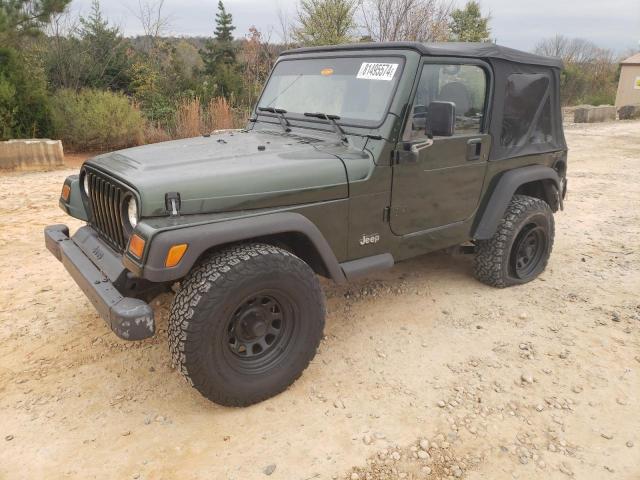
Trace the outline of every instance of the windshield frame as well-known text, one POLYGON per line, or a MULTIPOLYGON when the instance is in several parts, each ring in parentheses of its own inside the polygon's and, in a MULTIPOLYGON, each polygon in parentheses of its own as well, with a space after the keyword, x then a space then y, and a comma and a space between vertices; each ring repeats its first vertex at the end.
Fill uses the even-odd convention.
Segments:
MULTIPOLYGON (((383 56, 382 51, 371 55, 359 53, 324 55, 318 55, 302 54, 293 58, 285 57, 280 57, 274 65, 267 80, 264 84, 260 95, 253 110, 254 115, 276 118, 276 116, 267 112, 262 112, 258 110, 268 84, 269 84, 278 65, 282 62, 289 61, 312 60, 329 60, 341 58, 364 59, 387 58, 396 58, 400 60, 396 74, 398 78, 394 85, 386 105, 381 116, 381 119, 377 122, 362 120, 358 122, 346 122, 338 120, 340 126, 368 129, 378 129, 385 123, 403 77, 407 60, 406 56, 398 53, 390 53, 383 56)), ((295 112, 286 112, 287 120, 300 121, 331 126, 327 121, 310 117, 304 116, 304 112, 299 113, 295 112)))

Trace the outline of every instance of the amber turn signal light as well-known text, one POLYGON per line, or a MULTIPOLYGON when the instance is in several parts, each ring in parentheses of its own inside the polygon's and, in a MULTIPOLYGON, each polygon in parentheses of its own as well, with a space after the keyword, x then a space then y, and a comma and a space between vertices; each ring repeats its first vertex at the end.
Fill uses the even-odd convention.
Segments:
POLYGON ((65 184, 62 189, 61 197, 62 197, 65 202, 68 202, 70 196, 71 190, 69 185, 65 184))
POLYGON ((136 234, 133 234, 129 242, 129 252, 137 258, 141 259, 143 255, 145 244, 145 240, 136 234))
POLYGON ((170 268, 175 267, 182 259, 184 255, 187 250, 188 246, 187 244, 179 244, 171 247, 168 252, 165 263, 165 267, 170 268))

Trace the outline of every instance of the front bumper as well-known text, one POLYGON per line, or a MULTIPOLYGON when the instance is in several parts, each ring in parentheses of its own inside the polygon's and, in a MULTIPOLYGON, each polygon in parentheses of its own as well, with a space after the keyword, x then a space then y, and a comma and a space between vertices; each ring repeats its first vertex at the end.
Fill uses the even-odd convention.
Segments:
POLYGON ((127 340, 140 340, 154 336, 155 330, 154 313, 150 306, 140 299, 124 297, 118 290, 110 279, 114 274, 114 270, 123 269, 122 265, 117 264, 114 256, 105 255, 106 245, 101 245, 98 239, 85 235, 83 239, 84 252, 69 234, 69 228, 65 225, 54 225, 44 228, 46 248, 62 263, 102 317, 118 337, 127 340), (93 262, 85 252, 89 248, 101 261, 102 270, 93 262))

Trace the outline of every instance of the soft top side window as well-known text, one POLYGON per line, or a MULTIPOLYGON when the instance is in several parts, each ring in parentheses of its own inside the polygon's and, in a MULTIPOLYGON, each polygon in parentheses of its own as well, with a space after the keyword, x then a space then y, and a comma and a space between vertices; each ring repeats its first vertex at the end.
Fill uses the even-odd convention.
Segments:
POLYGON ((501 139, 501 145, 507 147, 517 147, 530 144, 548 143, 552 141, 551 106, 550 91, 550 78, 544 74, 528 74, 519 73, 508 76, 505 95, 501 139))
POLYGON ((429 104, 434 101, 454 103, 456 116, 455 135, 463 135, 481 133, 485 111, 487 91, 487 75, 484 69, 477 65, 453 64, 425 64, 423 68, 405 132, 403 136, 403 141, 415 141, 426 137, 426 121, 429 104))

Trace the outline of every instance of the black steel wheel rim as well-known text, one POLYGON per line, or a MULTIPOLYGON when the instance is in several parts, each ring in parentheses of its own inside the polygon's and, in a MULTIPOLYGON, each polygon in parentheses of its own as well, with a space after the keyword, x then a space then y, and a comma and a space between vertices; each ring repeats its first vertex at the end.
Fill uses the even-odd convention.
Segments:
POLYGON ((231 366, 244 373, 258 373, 272 368, 288 351, 294 331, 294 320, 296 309, 294 304, 287 295, 279 291, 265 290, 245 298, 232 313, 226 327, 226 336, 224 340, 226 344, 226 357, 231 366))
POLYGON ((518 234, 512 250, 511 266, 515 276, 521 279, 525 279, 535 273, 544 257, 547 246, 547 235, 546 231, 542 226, 535 224, 529 224, 518 234))

